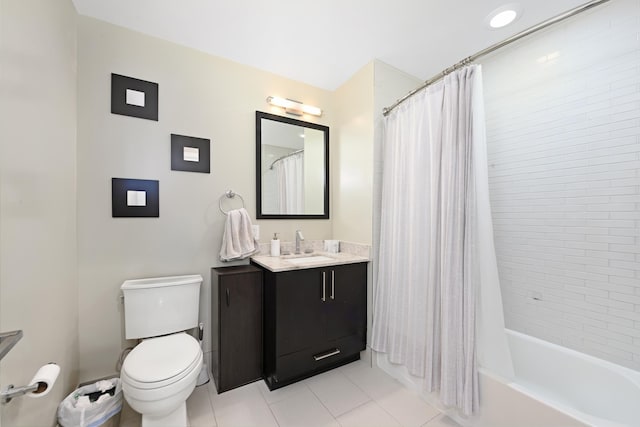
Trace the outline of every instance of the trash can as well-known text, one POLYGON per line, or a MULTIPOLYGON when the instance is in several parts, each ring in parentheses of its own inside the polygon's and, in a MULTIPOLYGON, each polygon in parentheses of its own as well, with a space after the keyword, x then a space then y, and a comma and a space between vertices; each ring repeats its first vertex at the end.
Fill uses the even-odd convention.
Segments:
POLYGON ((122 388, 120 379, 116 377, 81 384, 78 388, 66 397, 59 405, 57 415, 59 425, 63 427, 119 427, 121 413, 123 402, 122 388))

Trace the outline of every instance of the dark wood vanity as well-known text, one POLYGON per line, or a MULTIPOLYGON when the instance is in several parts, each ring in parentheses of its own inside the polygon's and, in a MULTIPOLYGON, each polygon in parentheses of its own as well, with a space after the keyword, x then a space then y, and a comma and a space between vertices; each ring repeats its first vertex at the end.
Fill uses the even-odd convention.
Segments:
POLYGON ((264 271, 264 357, 263 376, 269 388, 274 389, 352 361, 359 359, 359 353, 366 347, 366 263, 357 263, 318 268, 310 268, 279 272, 264 271))
POLYGON ((366 346, 366 311, 367 261, 360 261, 320 267, 293 268, 282 271, 273 271, 257 264, 212 269, 212 374, 219 393, 263 378, 270 390, 276 389, 316 374, 359 359, 360 353, 366 346))

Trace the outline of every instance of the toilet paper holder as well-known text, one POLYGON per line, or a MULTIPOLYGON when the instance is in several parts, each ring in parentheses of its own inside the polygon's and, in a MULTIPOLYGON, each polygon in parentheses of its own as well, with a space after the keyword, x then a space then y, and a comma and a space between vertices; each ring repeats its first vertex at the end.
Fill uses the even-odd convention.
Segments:
MULTIPOLYGON (((0 391, 0 401, 2 404, 6 404, 10 402, 13 398, 21 396, 32 392, 36 392, 40 387, 44 386, 44 389, 48 388, 45 383, 37 383, 27 386, 15 387, 12 383, 4 390, 0 391)), ((45 390, 40 391, 41 392, 45 390)))
MULTIPOLYGON (((0 403, 4 405, 10 402, 13 398, 28 394, 32 397, 41 397, 47 395, 54 384, 60 372, 60 367, 51 361, 50 363, 41 367, 28 385, 22 386, 17 388, 12 384, 0 392, 0 403)), ((23 330, 16 330, 10 332, 0 333, 0 360, 12 349, 23 336, 23 330)))
POLYGON ((25 395, 34 398, 42 397, 48 394, 55 383, 60 371, 60 367, 56 364, 52 362, 43 366, 38 370, 33 378, 28 385, 16 387, 12 384, 0 392, 0 404, 8 404, 13 398, 25 395))

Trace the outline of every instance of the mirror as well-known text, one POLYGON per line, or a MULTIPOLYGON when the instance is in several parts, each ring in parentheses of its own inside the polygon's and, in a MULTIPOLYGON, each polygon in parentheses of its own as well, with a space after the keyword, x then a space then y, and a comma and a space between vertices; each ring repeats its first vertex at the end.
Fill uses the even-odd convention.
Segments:
POLYGON ((329 142, 329 127, 262 112, 256 111, 256 163, 257 219, 329 219, 329 180, 328 176, 329 142))

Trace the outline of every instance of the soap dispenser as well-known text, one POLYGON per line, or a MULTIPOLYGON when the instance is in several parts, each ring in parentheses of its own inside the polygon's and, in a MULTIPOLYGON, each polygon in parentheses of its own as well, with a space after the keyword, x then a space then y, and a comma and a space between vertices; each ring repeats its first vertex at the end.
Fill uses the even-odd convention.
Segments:
POLYGON ((278 233, 274 233, 274 235, 271 241, 270 255, 275 257, 276 256, 280 256, 280 241, 277 236, 278 233))

